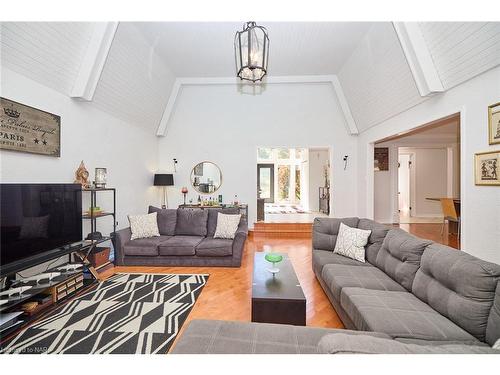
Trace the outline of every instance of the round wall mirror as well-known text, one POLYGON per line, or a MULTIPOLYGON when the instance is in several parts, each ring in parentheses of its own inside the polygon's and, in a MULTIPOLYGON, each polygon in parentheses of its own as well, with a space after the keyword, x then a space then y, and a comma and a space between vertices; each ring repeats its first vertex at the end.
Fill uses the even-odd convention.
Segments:
POLYGON ((200 163, 199 163, 192 169, 191 176, 191 183, 195 190, 201 194, 211 194, 217 191, 220 187, 222 183, 222 174, 219 167, 215 164, 211 162, 205 161, 200 163))

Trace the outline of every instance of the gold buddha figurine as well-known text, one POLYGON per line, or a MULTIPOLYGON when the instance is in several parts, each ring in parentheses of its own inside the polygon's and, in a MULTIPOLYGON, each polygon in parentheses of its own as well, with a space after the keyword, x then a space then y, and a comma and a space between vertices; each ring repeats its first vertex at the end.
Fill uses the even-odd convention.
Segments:
POLYGON ((89 175, 89 173, 84 164, 83 159, 75 173, 75 179, 74 183, 78 183, 82 185, 82 188, 86 189, 90 187, 90 185, 88 181, 89 175))

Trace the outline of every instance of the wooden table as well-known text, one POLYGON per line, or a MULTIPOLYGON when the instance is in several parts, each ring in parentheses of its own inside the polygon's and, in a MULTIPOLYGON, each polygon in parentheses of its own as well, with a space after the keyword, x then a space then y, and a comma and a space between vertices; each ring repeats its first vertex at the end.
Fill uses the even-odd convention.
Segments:
POLYGON ((267 269, 272 267, 272 264, 265 260, 265 252, 257 252, 254 256, 253 285, 252 288, 252 322, 288 324, 306 326, 306 299, 290 260, 286 254, 282 254, 283 260, 275 265, 281 270, 273 276, 267 269))
MULTIPOLYGON (((452 233, 457 234, 458 232, 458 223, 453 221, 449 221, 449 232, 452 233)), ((455 209, 457 213, 457 216, 460 217, 460 214, 461 202, 460 198, 452 198, 454 203, 455 209)), ((440 202, 441 199, 444 199, 448 197, 438 198, 433 197, 429 197, 425 199, 427 200, 440 202)))

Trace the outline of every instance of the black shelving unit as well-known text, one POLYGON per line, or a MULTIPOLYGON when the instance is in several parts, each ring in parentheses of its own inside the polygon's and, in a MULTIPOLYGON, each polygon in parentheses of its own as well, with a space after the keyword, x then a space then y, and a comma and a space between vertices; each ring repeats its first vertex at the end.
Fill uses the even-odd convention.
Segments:
MULTIPOLYGON (((116 188, 90 188, 88 189, 82 189, 83 192, 90 192, 90 208, 97 206, 97 194, 100 192, 112 192, 113 196, 113 211, 106 211, 98 213, 95 213, 94 210, 90 210, 88 214, 84 213, 81 217, 85 220, 90 220, 91 228, 90 232, 93 233, 97 230, 97 223, 99 218, 108 217, 113 217, 113 231, 110 235, 110 239, 114 248, 115 243, 114 243, 116 232, 117 223, 116 216, 116 188)), ((108 263, 101 266, 100 268, 108 265, 108 263)), ((113 258, 114 260, 114 253, 113 258)))

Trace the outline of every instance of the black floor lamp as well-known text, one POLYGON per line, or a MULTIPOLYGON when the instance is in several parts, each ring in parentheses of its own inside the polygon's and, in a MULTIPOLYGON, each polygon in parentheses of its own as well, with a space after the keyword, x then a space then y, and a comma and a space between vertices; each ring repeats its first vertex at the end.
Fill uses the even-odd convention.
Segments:
POLYGON ((172 186, 174 185, 173 174, 155 174, 154 177, 154 186, 162 186, 163 188, 163 201, 162 208, 168 208, 167 186, 172 186))

